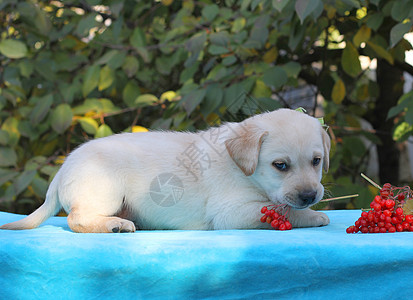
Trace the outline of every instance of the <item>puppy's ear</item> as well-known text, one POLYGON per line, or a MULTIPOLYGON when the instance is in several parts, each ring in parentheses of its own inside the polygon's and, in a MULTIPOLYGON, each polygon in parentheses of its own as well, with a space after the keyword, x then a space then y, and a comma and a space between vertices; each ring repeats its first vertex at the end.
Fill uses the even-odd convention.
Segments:
POLYGON ((325 172, 328 172, 329 168, 329 154, 331 145, 330 138, 326 131, 325 131, 323 127, 321 130, 323 145, 324 151, 323 168, 325 172))
POLYGON ((243 171, 246 176, 252 175, 255 171, 258 161, 260 149, 263 141, 268 132, 260 130, 254 126, 246 124, 248 125, 240 125, 234 132, 234 137, 229 139, 225 141, 225 145, 228 152, 230 156, 239 168, 243 171))

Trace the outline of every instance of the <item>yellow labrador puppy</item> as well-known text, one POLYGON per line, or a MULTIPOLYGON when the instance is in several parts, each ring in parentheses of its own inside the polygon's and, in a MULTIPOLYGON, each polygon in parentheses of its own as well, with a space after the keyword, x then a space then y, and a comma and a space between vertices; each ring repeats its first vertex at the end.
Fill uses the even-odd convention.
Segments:
POLYGON ((205 230, 269 228, 268 224, 260 223, 261 209, 264 205, 285 204, 291 207, 289 218, 293 227, 323 226, 330 222, 324 213, 308 209, 322 198, 324 189, 320 182, 323 168, 327 172, 329 165, 330 140, 318 120, 301 112, 285 109, 281 109, 251 117, 239 123, 229 123, 197 133, 171 132, 124 133, 87 142, 71 153, 51 183, 43 205, 24 219, 1 226, 0 229, 28 229, 36 227, 63 208, 68 214, 68 224, 74 232, 133 232, 137 229, 194 229, 205 230))

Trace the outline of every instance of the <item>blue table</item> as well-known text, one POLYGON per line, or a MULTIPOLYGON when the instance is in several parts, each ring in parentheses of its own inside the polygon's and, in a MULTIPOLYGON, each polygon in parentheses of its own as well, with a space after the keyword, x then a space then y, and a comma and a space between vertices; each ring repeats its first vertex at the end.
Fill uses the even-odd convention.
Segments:
MULTIPOLYGON (((80 234, 71 232, 64 217, 53 217, 37 229, 22 231, 0 231, 0 299, 150 299, 154 298, 171 299, 196 299, 200 298, 231 299, 392 299, 413 299, 413 233, 408 232, 379 234, 346 234, 345 229, 360 216, 360 211, 327 211, 331 221, 329 227, 294 229, 290 231, 257 230, 201 231, 143 231, 121 234, 80 234)), ((0 224, 18 220, 24 216, 0 212, 0 224)))

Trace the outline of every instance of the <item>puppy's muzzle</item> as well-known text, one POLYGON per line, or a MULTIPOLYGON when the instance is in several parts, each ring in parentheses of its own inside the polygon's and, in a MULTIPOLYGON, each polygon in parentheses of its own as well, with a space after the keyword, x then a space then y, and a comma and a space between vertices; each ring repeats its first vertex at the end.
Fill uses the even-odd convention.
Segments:
POLYGON ((298 197, 302 204, 302 206, 307 207, 315 203, 316 201, 317 192, 315 191, 306 191, 299 193, 298 197))

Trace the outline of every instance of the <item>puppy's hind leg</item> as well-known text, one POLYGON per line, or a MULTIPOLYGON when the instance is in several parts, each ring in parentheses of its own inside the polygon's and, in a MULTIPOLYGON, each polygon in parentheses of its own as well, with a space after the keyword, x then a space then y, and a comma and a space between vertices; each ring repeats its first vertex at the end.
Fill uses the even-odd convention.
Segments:
POLYGON ((113 216, 105 216, 97 214, 82 213, 82 209, 73 208, 67 218, 69 226, 73 231, 83 233, 114 233, 135 232, 136 229, 134 223, 128 220, 113 216))
POLYGON ((70 186, 70 190, 65 190, 61 193, 70 198, 68 211, 69 213, 67 220, 69 226, 74 232, 89 233, 135 232, 136 228, 132 221, 118 217, 118 213, 127 210, 121 182, 109 176, 101 176, 98 181, 88 184, 75 183, 70 186))

